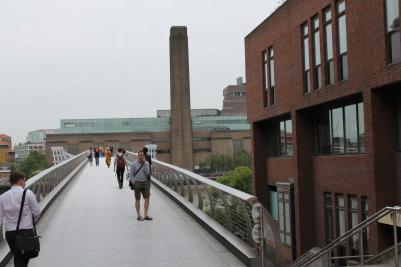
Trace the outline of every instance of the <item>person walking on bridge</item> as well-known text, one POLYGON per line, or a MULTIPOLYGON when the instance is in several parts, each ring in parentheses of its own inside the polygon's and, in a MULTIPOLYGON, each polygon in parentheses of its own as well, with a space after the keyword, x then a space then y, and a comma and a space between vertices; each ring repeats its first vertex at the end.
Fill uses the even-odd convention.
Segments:
POLYGON ((134 184, 135 198, 135 206, 137 214, 137 221, 149 220, 149 221, 154 219, 148 213, 149 208, 150 196, 150 190, 148 178, 150 174, 150 170, 149 163, 145 160, 145 156, 143 151, 138 151, 138 160, 134 161, 131 166, 130 171, 130 181, 134 184), (144 217, 141 216, 140 207, 140 203, 141 195, 145 199, 144 206, 144 217))
POLYGON ((105 154, 105 160, 106 164, 108 167, 109 168, 111 164, 111 158, 112 156, 109 148, 107 148, 105 154))
POLYGON ((100 153, 98 148, 96 148, 94 153, 95 161, 95 165, 98 166, 99 166, 99 159, 100 153))
POLYGON ((122 152, 122 150, 123 149, 119 148, 114 160, 114 170, 116 173, 119 185, 119 188, 122 189, 123 187, 123 182, 124 174, 126 166, 125 160, 125 156, 122 152))
POLYGON ((31 190, 24 190, 26 182, 25 174, 18 172, 13 172, 10 177, 11 189, 0 196, 0 224, 3 224, 6 232, 5 234, 7 242, 14 257, 14 263, 15 267, 26 267, 31 257, 28 253, 24 253, 16 247, 16 242, 17 236, 32 237, 35 235, 34 228, 34 223, 39 217, 41 212, 38 203, 34 194, 31 190), (25 193, 25 198, 22 197, 25 193))

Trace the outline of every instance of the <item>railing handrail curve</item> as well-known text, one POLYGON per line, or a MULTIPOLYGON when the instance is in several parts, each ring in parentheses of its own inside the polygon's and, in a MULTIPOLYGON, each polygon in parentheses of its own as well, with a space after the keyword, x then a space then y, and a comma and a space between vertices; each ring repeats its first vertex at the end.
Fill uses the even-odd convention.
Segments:
POLYGON ((27 189, 28 188, 41 179, 46 176, 53 171, 67 164, 71 161, 84 154, 88 152, 86 151, 83 152, 73 157, 68 159, 65 161, 61 163, 48 168, 48 169, 42 171, 36 175, 27 180, 26 185, 27 189))
MULTIPOLYGON (((250 203, 253 203, 257 201, 257 197, 255 196, 241 191, 230 187, 212 180, 206 178, 200 175, 179 167, 162 161, 156 159, 152 159, 152 162, 154 162, 165 166, 180 172, 191 177, 192 178, 206 184, 216 188, 226 193, 234 196, 240 199, 250 203)), ((128 153, 137 156, 137 154, 129 151, 126 152, 128 153)))

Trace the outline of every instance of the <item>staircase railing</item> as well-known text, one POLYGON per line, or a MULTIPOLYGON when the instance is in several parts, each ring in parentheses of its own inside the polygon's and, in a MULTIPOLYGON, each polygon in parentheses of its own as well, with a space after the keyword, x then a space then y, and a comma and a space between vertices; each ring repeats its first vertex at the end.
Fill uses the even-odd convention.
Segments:
MULTIPOLYGON (((367 265, 369 265, 381 263, 389 258, 394 252, 394 246, 391 246, 378 254, 368 259, 364 262, 367 265)), ((400 254, 401 250, 401 242, 399 243, 398 244, 398 254, 400 254)))
MULTIPOLYGON (((327 257, 327 261, 326 265, 331 267, 331 261, 334 259, 359 259, 361 265, 365 263, 365 258, 370 256, 364 254, 363 235, 364 229, 388 215, 393 215, 393 221, 394 244, 398 244, 397 233, 397 218, 399 218, 401 211, 401 207, 395 206, 397 207, 388 207, 384 208, 378 212, 371 216, 361 223, 348 231, 324 247, 318 252, 315 255, 306 257, 301 257, 301 260, 292 263, 287 267, 297 267, 308 266, 313 263, 320 260, 324 260, 325 261, 324 257, 327 257), (360 255, 354 256, 343 256, 331 257, 331 251, 335 248, 356 235, 359 234, 360 250, 360 255)), ((399 267, 398 252, 398 246, 394 245, 393 249, 394 253, 395 267, 399 267)))

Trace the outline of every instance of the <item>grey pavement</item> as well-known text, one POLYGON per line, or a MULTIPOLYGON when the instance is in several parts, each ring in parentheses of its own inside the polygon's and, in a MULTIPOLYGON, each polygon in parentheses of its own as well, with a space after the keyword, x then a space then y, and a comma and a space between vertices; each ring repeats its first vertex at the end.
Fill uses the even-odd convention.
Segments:
POLYGON ((101 166, 86 166, 56 200, 41 220, 38 226, 39 235, 43 237, 41 241, 41 252, 38 258, 31 260, 29 266, 82 266, 86 267, 95 266, 189 266, 193 267, 200 266, 244 266, 240 261, 178 206, 153 185, 151 192, 150 215, 154 217, 154 222, 137 222, 134 207, 134 197, 125 180, 124 188, 120 190, 112 169, 108 169, 101 159, 101 166))

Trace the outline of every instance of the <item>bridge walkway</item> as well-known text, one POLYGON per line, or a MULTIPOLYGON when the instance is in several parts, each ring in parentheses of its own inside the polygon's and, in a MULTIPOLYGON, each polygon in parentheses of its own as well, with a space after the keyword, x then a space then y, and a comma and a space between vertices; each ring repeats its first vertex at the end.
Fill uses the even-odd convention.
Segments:
POLYGON ((81 266, 85 267, 116 266, 163 266, 186 267, 207 266, 211 267, 244 266, 239 260, 178 206, 154 186, 151 190, 150 214, 154 217, 154 221, 137 222, 134 207, 134 197, 125 180, 124 188, 120 190, 112 169, 101 162, 99 167, 86 165, 55 201, 38 224, 38 232, 42 236, 40 257, 30 261, 30 267, 57 266, 81 266))

